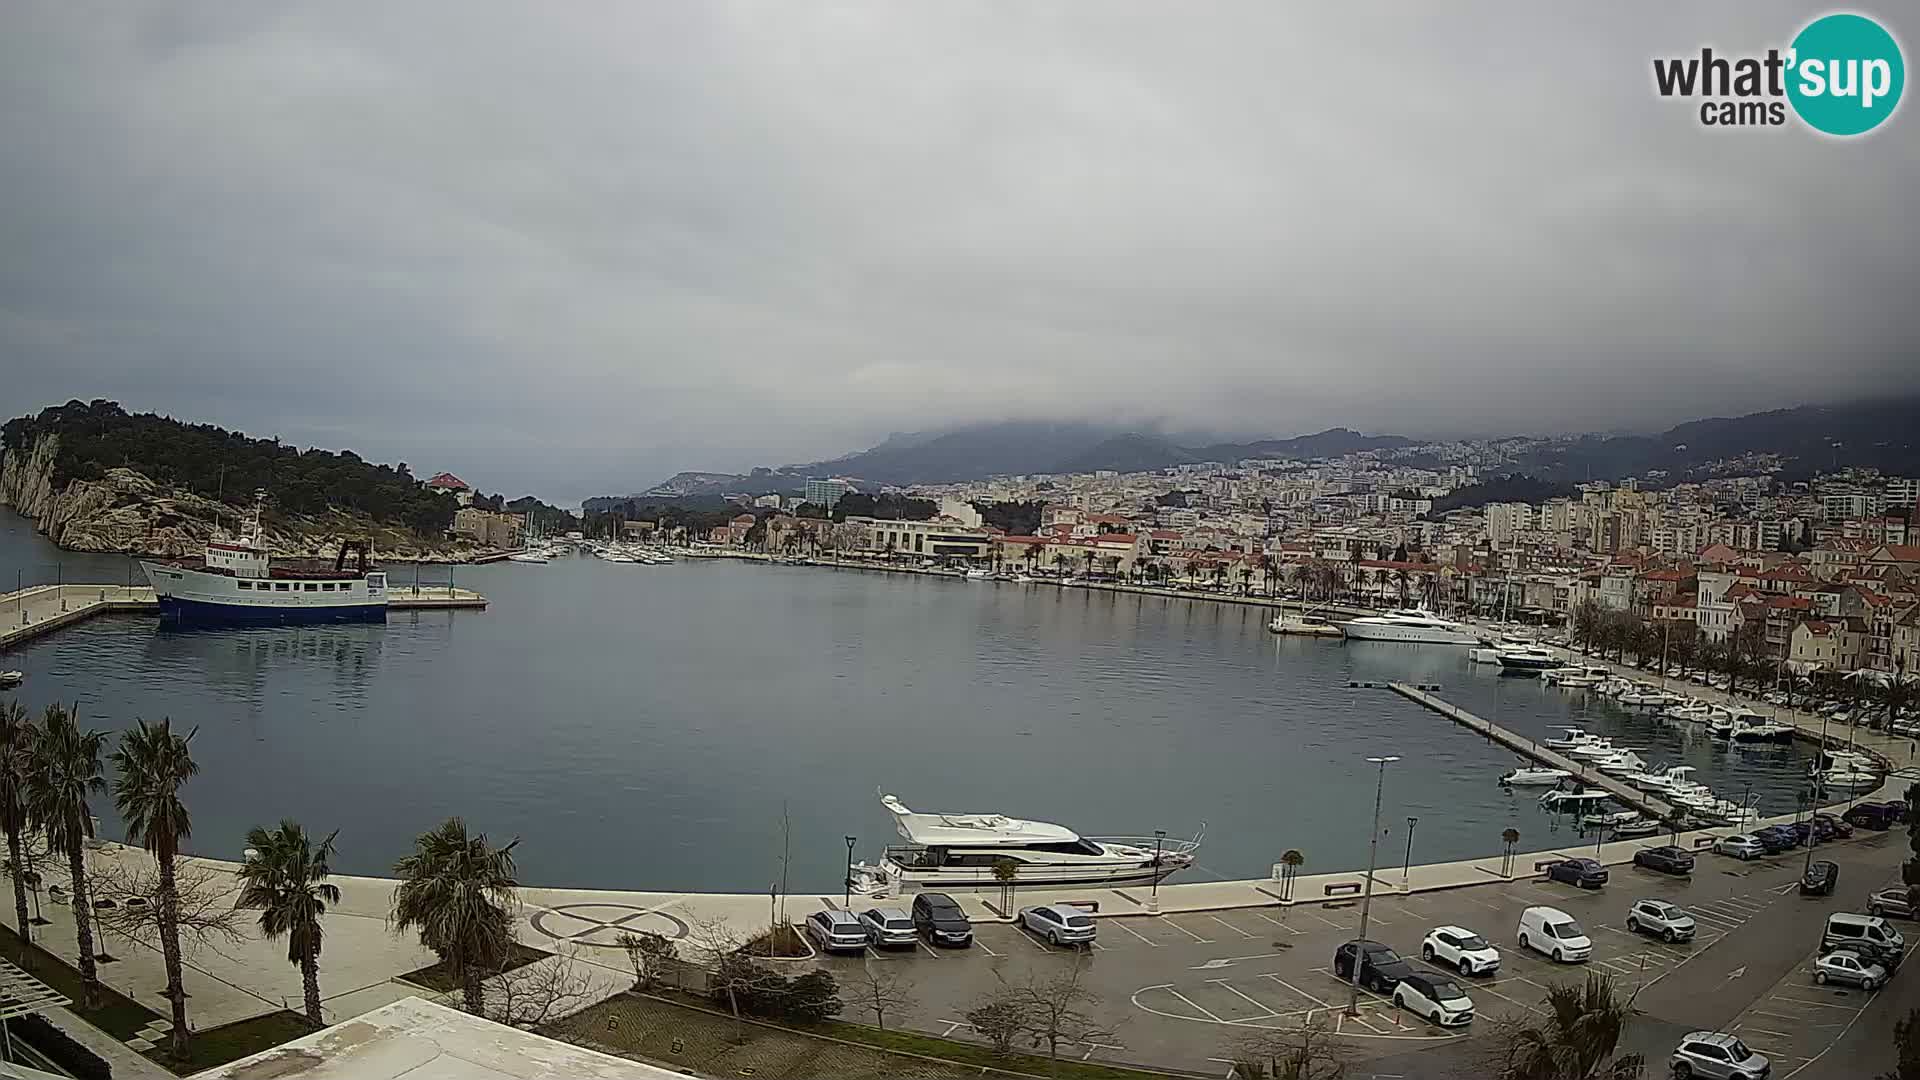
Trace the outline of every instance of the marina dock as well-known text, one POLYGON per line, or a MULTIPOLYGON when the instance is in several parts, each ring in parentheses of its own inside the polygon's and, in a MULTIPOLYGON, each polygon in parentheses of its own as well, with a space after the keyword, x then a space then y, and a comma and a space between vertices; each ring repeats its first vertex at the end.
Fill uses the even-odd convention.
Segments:
MULTIPOLYGON (((152 587, 94 584, 59 584, 33 587, 0 595, 0 648, 5 648, 99 615, 114 613, 157 614, 159 606, 152 587)), ((488 601, 481 593, 447 586, 389 586, 388 604, 389 610, 454 609, 485 609, 488 601)))
POLYGON ((1452 720, 1544 766, 1564 770, 1586 786, 1603 790, 1620 802, 1664 821, 1673 818, 1677 812, 1674 807, 1597 770, 1588 765, 1541 744, 1535 740, 1500 726, 1406 683, 1390 682, 1387 686, 1395 692, 1452 720))

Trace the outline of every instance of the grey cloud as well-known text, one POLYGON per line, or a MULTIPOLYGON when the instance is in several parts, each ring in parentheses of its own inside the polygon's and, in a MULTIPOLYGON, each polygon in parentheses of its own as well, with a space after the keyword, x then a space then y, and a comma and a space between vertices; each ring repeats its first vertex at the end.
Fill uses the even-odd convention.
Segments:
POLYGON ((1229 433, 1289 433, 1333 423, 1421 432, 1652 427, 1688 417, 1872 392, 1914 371, 1914 191, 1920 144, 1910 106, 1872 138, 1843 144, 1790 130, 1713 132, 1651 90, 1651 56, 1777 45, 1819 8, 1772 3, 1569 10, 1520 3, 1378 8, 1252 4, 494 4, 12 4, 0 46, 0 332, 11 411, 91 395, 465 474, 486 487, 577 495, 624 488, 682 467, 739 467, 833 455, 893 431, 989 417, 1118 417, 1229 433))

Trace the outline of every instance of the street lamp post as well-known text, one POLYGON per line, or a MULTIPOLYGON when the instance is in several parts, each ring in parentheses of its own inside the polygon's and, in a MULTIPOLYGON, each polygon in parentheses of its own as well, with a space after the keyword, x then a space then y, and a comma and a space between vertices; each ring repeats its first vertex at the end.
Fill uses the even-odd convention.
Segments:
POLYGON ((1154 834, 1156 843, 1154 857, 1154 875, 1150 889, 1150 895, 1147 908, 1150 914, 1158 914, 1157 893, 1158 884, 1161 877, 1161 859, 1164 840, 1167 832, 1163 829, 1156 829, 1154 834))
MULTIPOLYGON (((1369 846, 1369 865, 1363 887, 1362 917, 1359 929, 1359 940, 1364 941, 1368 932, 1374 875, 1377 864, 1377 842, 1380 834, 1379 819, 1383 793, 1385 765, 1400 760, 1398 755, 1366 758, 1367 762, 1377 765, 1376 797, 1369 846)), ((1364 956, 1357 946, 1352 960, 1347 1015, 1359 1016, 1358 999, 1360 979, 1364 956)))
POLYGON ((850 909, 851 873, 852 856, 857 842, 857 837, 848 834, 844 839, 847 847, 846 870, 844 882, 843 908, 850 909))
POLYGON ((1403 892, 1409 887, 1411 854, 1415 830, 1418 820, 1416 816, 1407 817, 1408 829, 1406 855, 1403 864, 1403 892))

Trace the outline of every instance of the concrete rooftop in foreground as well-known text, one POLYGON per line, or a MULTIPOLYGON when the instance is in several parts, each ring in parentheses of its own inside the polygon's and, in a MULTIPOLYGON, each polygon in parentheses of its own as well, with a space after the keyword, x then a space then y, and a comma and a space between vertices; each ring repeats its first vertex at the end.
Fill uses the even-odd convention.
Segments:
POLYGON ((564 1077, 592 1080, 678 1080, 683 1074, 604 1054, 493 1022, 412 996, 261 1053, 195 1075, 197 1080, 434 1080, 483 1080, 564 1077))

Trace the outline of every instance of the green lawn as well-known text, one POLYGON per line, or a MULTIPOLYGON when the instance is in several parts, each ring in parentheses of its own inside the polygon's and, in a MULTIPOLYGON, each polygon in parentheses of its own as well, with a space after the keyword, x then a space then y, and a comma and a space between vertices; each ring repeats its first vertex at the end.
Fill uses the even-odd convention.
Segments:
MULTIPOLYGON (((441 962, 397 976, 402 980, 444 993, 458 992, 462 987, 449 964, 441 962)), ((494 974, 504 973, 536 962, 553 954, 547 951, 515 942, 507 962, 494 974)))
POLYGON ((221 1027, 193 1032, 190 1041, 188 1059, 176 1062, 167 1055, 167 1044, 163 1042, 145 1054, 148 1058, 182 1076, 189 1075, 230 1062, 309 1034, 314 1030, 303 1015, 284 1010, 235 1022, 221 1027))
MULTIPOLYGON (((34 976, 72 1001, 72 1010, 88 1022, 122 1041, 132 1038, 148 1023, 166 1018, 103 984, 100 989, 101 1008, 90 1011, 82 1010, 82 985, 79 971, 36 944, 32 949, 30 964, 26 965, 34 976)), ((11 928, 0 925, 0 950, 8 959, 17 962, 21 954, 21 940, 11 928)))
POLYGON ((1067 1059, 1052 1063, 1044 1056, 1018 1053, 1003 1057, 984 1045, 947 1039, 915 1031, 881 1030, 869 1026, 831 1020, 825 1024, 795 1029, 814 1031, 836 1038, 881 1048, 926 1056, 988 1068, 1082 1080, 1148 1080, 1164 1075, 1111 1065, 1067 1059))

